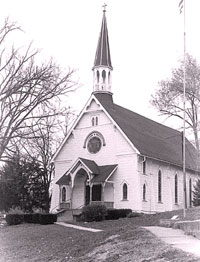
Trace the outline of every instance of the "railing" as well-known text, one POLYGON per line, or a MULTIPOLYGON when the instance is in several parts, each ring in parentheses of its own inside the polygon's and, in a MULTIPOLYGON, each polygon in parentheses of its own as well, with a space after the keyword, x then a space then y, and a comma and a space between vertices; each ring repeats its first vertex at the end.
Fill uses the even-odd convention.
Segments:
POLYGON ((70 202, 62 202, 61 204, 60 202, 59 208, 62 209, 70 209, 70 202))
MULTIPOLYGON (((73 214, 73 210, 78 210, 82 209, 85 205, 80 205, 82 206, 77 207, 74 209, 72 209, 70 202, 61 202, 63 203, 59 203, 59 205, 58 205, 51 210, 51 213, 57 208, 61 209, 70 210, 72 211, 72 215, 73 214)), ((91 204, 98 205, 104 205, 108 208, 113 208, 114 204, 114 202, 108 201, 91 201, 91 204)))
POLYGON ((69 198, 66 202, 62 202, 60 203, 51 210, 51 212, 52 214, 55 209, 58 209, 56 210, 61 209, 70 209, 70 200, 69 198))

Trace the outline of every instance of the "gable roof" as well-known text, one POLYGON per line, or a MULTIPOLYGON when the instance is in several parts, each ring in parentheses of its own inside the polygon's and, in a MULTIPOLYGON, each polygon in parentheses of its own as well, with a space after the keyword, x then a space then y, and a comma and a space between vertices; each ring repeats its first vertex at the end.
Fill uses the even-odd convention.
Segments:
POLYGON ((99 167, 96 163, 95 161, 87 159, 81 158, 79 158, 89 169, 93 174, 99 174, 99 167))
MULTIPOLYGON (((102 94, 95 94, 94 95, 114 121, 115 121, 131 142, 138 150, 142 155, 155 159, 161 160, 169 163, 177 165, 182 167, 182 133, 138 114, 113 103, 112 96, 108 94, 102 94)), ((186 139, 186 168, 193 170, 198 170, 197 153, 195 149, 191 143, 186 139)))
POLYGON ((71 180, 71 178, 69 174, 67 175, 66 176, 67 171, 56 183, 56 184, 61 185, 69 185, 69 184, 71 180))
POLYGON ((115 165, 111 165, 99 166, 99 174, 92 179, 92 183, 99 183, 107 181, 109 178, 113 173, 116 169, 117 167, 116 163, 115 165))
POLYGON ((71 169, 76 168, 78 162, 80 162, 84 164, 87 169, 88 167, 89 172, 91 172, 94 176, 91 182, 94 183, 99 183, 106 182, 114 172, 116 170, 117 166, 117 164, 109 165, 98 166, 95 161, 87 159, 82 158, 78 158, 77 160, 68 171, 64 173, 64 174, 56 183, 56 184, 61 185, 69 185, 70 180, 71 182, 70 170, 73 170, 71 169))
POLYGON ((109 177, 115 170, 117 168, 117 164, 112 165, 108 165, 98 166, 95 161, 87 159, 81 158, 79 158, 91 171, 95 176, 93 177, 92 182, 93 183, 98 182, 98 183, 106 181, 109 177))

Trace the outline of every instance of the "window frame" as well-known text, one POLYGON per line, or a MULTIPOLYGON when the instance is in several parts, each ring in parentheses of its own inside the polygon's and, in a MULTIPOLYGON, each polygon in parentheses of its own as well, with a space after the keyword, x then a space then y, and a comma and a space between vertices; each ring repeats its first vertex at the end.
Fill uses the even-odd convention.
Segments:
POLYGON ((126 182, 124 182, 122 188, 122 199, 123 201, 127 201, 128 199, 128 186, 126 182))
POLYGON ((96 136, 97 137, 101 140, 102 146, 106 146, 105 138, 104 137, 100 132, 96 131, 92 131, 92 132, 88 134, 88 135, 85 139, 84 141, 83 148, 87 148, 87 145, 89 141, 91 138, 96 136))
POLYGON ((192 207, 192 197, 193 199, 192 195, 193 197, 192 190, 192 180, 190 177, 189 182, 189 206, 192 207))
POLYGON ((158 202, 161 203, 162 203, 162 173, 160 169, 158 172, 158 202))
POLYGON ((145 202, 147 201, 146 198, 146 184, 144 182, 142 189, 142 194, 144 203, 145 202))
POLYGON ((174 194, 175 200, 175 204, 178 204, 178 176, 176 173, 175 175, 174 181, 175 185, 175 190, 174 194))
POLYGON ((142 166, 142 174, 145 175, 146 175, 146 166, 147 168, 146 162, 146 158, 144 161, 143 159, 142 166))
POLYGON ((95 115, 91 117, 91 120, 92 126, 98 126, 99 122, 99 117, 96 115, 95 115))
POLYGON ((67 190, 65 186, 64 185, 61 189, 61 203, 65 203, 67 199, 67 190), (64 195, 63 193, 64 190, 64 195), (66 197, 63 197, 64 196, 66 197))

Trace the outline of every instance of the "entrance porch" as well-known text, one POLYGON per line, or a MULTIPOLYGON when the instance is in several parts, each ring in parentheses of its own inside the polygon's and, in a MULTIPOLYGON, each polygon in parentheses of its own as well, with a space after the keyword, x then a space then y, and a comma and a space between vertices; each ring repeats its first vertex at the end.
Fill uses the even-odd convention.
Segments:
POLYGON ((82 159, 78 159, 69 171, 60 178, 57 182, 60 188, 60 198, 59 208, 67 210, 72 209, 72 210, 81 209, 86 205, 91 204, 100 204, 104 205, 108 208, 114 208, 114 182, 109 179, 114 173, 117 168, 117 165, 102 166, 98 166, 94 161, 90 160, 82 159))

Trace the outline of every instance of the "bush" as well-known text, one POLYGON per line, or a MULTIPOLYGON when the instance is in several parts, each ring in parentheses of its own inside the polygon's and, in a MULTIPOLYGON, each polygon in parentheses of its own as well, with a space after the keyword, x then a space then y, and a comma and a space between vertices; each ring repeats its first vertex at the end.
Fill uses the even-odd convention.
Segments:
POLYGON ((24 222, 27 223, 33 223, 33 214, 24 214, 24 222))
POLYGON ((57 221, 57 215, 55 214, 39 214, 39 223, 43 225, 50 224, 52 224, 57 221))
POLYGON ((6 221, 8 225, 15 225, 23 223, 24 219, 24 215, 22 214, 7 214, 6 217, 6 221))
POLYGON ((91 205, 90 205, 83 207, 83 211, 82 212, 84 221, 90 222, 95 221, 100 221, 104 220, 107 213, 107 210, 105 206, 103 205, 97 205, 93 204, 91 205))
POLYGON ((131 212, 132 214, 132 210, 130 209, 108 209, 107 212, 107 214, 105 218, 107 220, 118 220, 116 219, 127 217, 131 212))
POLYGON ((55 214, 46 214, 32 213, 30 214, 7 214, 6 217, 6 221, 8 225, 15 225, 23 223, 23 222, 27 223, 44 224, 42 225, 48 224, 52 224, 57 221, 57 215, 55 214))
POLYGON ((40 214, 38 213, 33 213, 32 216, 32 220, 33 218, 32 223, 39 224, 40 222, 40 214))
POLYGON ((19 207, 13 207, 9 209, 8 214, 24 214, 24 211, 19 207))
POLYGON ((24 222, 27 223, 32 223, 39 224, 40 222, 40 214, 38 213, 31 213, 29 214, 24 214, 24 222))

